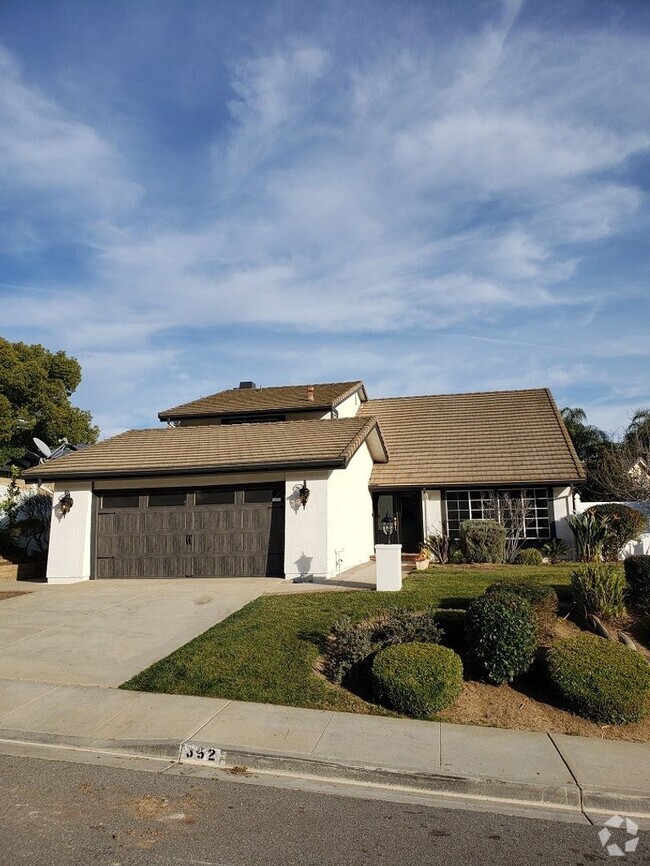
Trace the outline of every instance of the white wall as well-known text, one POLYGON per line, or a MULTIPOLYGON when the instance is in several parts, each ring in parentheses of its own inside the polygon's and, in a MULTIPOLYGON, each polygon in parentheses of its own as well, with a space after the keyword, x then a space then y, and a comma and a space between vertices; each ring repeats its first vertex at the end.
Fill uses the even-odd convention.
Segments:
MULTIPOLYGON (((622 550, 620 556, 620 560, 631 555, 650 555, 650 506, 648 503, 636 502, 626 502, 621 504, 634 508, 646 515, 648 522, 647 531, 641 534, 638 540, 629 542, 622 550)), ((598 504, 616 504, 609 502, 582 502, 577 496, 576 507, 576 513, 583 513, 591 507, 598 504)))
POLYGON ((335 408, 339 418, 352 417, 357 415, 362 402, 358 391, 344 400, 335 408))
POLYGON ((316 472, 306 473, 287 473, 285 486, 285 578, 290 579, 303 576, 324 578, 328 576, 327 515, 328 474, 326 471, 316 472), (298 490, 305 481, 310 491, 309 501, 304 509, 299 501, 298 490))
POLYGON ((55 487, 54 498, 55 505, 52 513, 47 568, 47 583, 71 583, 89 579, 91 571, 92 507, 93 497, 91 482, 70 482, 67 487, 74 501, 73 507, 67 515, 62 514, 58 500, 63 491, 63 487, 55 487))
POLYGON ((328 576, 336 576, 343 570, 368 561, 374 550, 374 535, 372 499, 369 489, 369 481, 373 466, 373 461, 367 445, 363 444, 355 454, 346 468, 332 471, 329 478, 327 507, 328 513, 327 541, 328 553, 328 576))
POLYGON ((555 533, 556 537, 564 542, 569 548, 575 552, 575 544, 574 537, 569 525, 568 520, 575 512, 574 501, 574 495, 570 486, 552 488, 552 504, 555 533))
POLYGON ((425 540, 430 534, 441 535, 443 532, 443 509, 442 494, 440 490, 434 489, 428 489, 423 492, 423 508, 424 536, 425 540))

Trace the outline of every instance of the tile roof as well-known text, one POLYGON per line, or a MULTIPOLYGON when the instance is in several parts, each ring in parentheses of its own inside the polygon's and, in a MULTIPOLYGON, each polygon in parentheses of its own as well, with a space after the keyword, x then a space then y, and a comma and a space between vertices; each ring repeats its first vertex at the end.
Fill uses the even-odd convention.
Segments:
POLYGON ((159 412, 158 417, 162 420, 195 417, 217 416, 227 414, 244 414, 248 413, 323 410, 334 408, 350 395, 361 388, 361 400, 367 399, 362 381, 319 384, 314 385, 314 401, 308 399, 308 385, 298 385, 262 388, 238 388, 223 391, 159 412))
POLYGON ((446 486, 487 484, 571 482, 584 479, 585 475, 549 389, 392 398, 371 400, 362 406, 360 415, 377 417, 390 457, 388 464, 375 465, 370 485, 377 488, 397 487, 446 486))
POLYGON ((374 417, 354 418, 293 421, 262 424, 214 425, 131 430, 72 454, 47 462, 24 472, 25 479, 85 478, 193 473, 317 466, 344 466, 367 438, 375 459, 386 459, 386 453, 374 417))

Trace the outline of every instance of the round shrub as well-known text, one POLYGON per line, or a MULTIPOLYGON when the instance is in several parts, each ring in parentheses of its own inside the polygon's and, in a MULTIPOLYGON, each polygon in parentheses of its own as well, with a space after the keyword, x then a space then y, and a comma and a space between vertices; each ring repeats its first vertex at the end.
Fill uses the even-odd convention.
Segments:
POLYGON ((650 615, 650 555, 628 556, 624 561, 624 567, 627 586, 627 594, 632 607, 642 613, 650 615))
POLYGON ((466 616, 466 638, 471 654, 483 669, 486 676, 491 682, 498 684, 509 682, 529 669, 538 645, 538 632, 531 603, 514 593, 503 591, 499 593, 488 593, 472 600, 468 606, 466 616))
POLYGON ((558 596, 552 586, 529 583, 504 581, 490 585, 485 593, 493 596, 508 593, 514 594, 527 600, 532 607, 533 615, 538 632, 538 638, 547 638, 552 636, 558 609, 558 596))
POLYGON ((618 643, 587 633, 583 633, 574 637, 558 641, 550 649, 547 658, 548 675, 552 684, 569 709, 600 724, 617 724, 639 721, 650 712, 650 665, 641 654, 618 643))
POLYGON ((588 565, 571 572, 571 584, 575 605, 585 617, 592 615, 607 620, 615 620, 624 616, 626 612, 624 597, 625 589, 625 579, 618 567, 612 564, 588 565))
POLYGON ((602 550, 603 558, 607 561, 618 561, 621 550, 628 542, 637 538, 647 528, 647 517, 635 508, 618 503, 603 503, 591 507, 586 511, 595 515, 598 519, 607 521, 607 531, 602 550))
POLYGON ((462 522, 460 526, 460 546, 467 563, 504 563, 505 555, 506 529, 494 520, 468 520, 462 522))
POLYGON ((543 556, 540 550, 536 548, 523 548, 516 553, 515 560, 515 564, 530 566, 539 566, 543 564, 543 556))
POLYGON ((431 718, 435 713, 451 705, 461 693, 463 681, 463 668, 461 658, 450 649, 434 644, 408 643, 390 647, 379 652, 374 658, 371 670, 373 691, 378 702, 400 713, 421 719, 431 718))

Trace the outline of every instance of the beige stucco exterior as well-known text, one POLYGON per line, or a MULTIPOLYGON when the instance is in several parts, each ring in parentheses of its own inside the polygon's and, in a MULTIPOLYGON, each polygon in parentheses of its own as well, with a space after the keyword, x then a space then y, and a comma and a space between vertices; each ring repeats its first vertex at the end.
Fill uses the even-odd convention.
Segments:
POLYGON ((63 491, 63 486, 54 487, 54 505, 51 521, 47 567, 47 583, 71 583, 90 579, 91 573, 92 529, 93 494, 91 482, 70 482, 65 487, 71 494, 74 504, 68 514, 63 515, 58 500, 63 491))

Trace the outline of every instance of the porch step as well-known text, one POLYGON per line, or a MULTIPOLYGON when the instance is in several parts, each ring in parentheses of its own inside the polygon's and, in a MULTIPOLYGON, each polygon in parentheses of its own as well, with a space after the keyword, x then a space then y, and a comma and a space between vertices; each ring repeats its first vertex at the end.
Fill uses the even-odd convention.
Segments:
MULTIPOLYGON (((418 554, 412 553, 402 553, 401 559, 403 563, 410 564, 415 562, 418 554)), ((376 555, 372 554, 369 561, 376 561, 376 555)))

